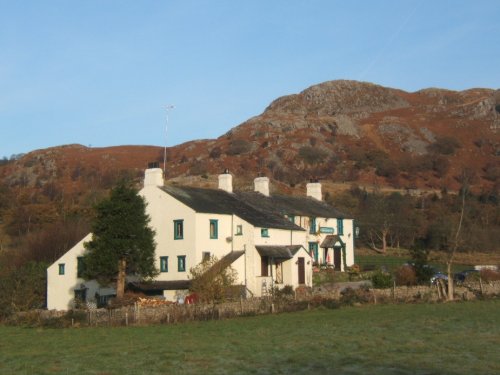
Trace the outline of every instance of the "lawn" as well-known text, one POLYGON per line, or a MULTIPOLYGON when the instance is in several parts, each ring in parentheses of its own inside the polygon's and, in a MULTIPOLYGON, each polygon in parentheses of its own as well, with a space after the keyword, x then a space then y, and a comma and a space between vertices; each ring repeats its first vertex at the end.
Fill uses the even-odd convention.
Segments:
POLYGON ((0 374, 256 374, 452 374, 500 374, 500 358, 497 351, 500 346, 500 300, 460 303, 403 305, 384 305, 343 308, 338 310, 317 310, 294 313, 242 318, 223 321, 189 323, 181 325, 163 326, 107 328, 39 329, 11 327, 0 327, 0 374))

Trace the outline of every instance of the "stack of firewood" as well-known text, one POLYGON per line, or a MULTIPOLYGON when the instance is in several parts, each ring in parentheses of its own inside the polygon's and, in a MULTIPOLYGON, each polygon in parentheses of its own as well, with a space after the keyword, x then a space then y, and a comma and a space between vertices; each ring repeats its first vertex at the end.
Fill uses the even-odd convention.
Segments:
POLYGON ((137 304, 141 307, 155 307, 167 305, 172 304, 172 302, 163 299, 153 298, 145 298, 139 297, 137 301, 137 304))

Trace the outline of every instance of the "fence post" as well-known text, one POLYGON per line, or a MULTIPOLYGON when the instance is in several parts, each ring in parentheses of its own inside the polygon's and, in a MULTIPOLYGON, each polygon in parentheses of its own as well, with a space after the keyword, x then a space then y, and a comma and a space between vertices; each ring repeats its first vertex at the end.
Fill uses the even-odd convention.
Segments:
POLYGON ((125 314, 125 323, 128 328, 128 311, 126 311, 125 314))
POLYGON ((240 315, 243 315, 243 299, 240 295, 240 315))

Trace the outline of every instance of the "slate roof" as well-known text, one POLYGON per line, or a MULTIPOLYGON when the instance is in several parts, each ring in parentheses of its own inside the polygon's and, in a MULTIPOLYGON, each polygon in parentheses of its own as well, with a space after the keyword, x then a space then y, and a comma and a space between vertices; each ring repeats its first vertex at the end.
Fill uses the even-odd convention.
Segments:
POLYGON ((168 290, 182 290, 189 289, 190 284, 190 280, 174 280, 170 281, 163 281, 141 282, 132 282, 128 284, 128 288, 132 290, 143 292, 150 292, 168 290))
POLYGON ((234 194, 240 199, 260 211, 271 212, 281 215, 291 215, 315 217, 334 218, 348 218, 346 215, 325 202, 309 197, 304 197, 280 195, 272 195, 268 197, 257 192, 239 192, 234 194))
POLYGON ((266 256, 274 258, 281 258, 290 259, 304 246, 300 245, 291 245, 275 246, 261 245, 255 247, 261 256, 266 256))
POLYGON ((236 194, 227 192, 220 189, 212 189, 189 187, 183 187, 168 185, 160 188, 165 192, 194 210, 199 213, 208 213, 234 215, 238 216, 256 227, 292 230, 298 230, 303 231, 304 229, 292 223, 277 212, 270 210, 265 211, 257 208, 247 203, 242 196, 241 198, 236 194))
POLYGON ((340 236, 336 235, 327 235, 322 242, 320 246, 322 248, 333 248, 336 243, 339 242, 340 242, 343 247, 345 245, 340 236))

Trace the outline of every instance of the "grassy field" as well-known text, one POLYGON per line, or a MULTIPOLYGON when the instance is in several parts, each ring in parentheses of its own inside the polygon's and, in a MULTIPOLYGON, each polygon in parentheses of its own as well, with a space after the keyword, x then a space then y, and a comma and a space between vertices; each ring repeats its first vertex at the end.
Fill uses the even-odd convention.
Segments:
POLYGON ((41 329, 10 327, 0 327, 0 374, 258 374, 453 374, 500 374, 500 358, 497 351, 500 346, 500 300, 462 303, 405 305, 385 305, 343 308, 339 310, 321 310, 171 326, 68 329, 41 329))

